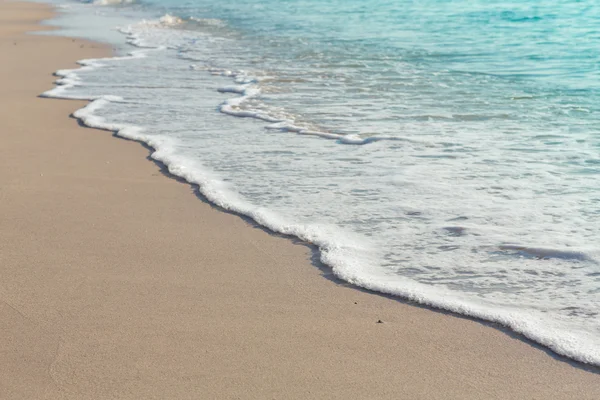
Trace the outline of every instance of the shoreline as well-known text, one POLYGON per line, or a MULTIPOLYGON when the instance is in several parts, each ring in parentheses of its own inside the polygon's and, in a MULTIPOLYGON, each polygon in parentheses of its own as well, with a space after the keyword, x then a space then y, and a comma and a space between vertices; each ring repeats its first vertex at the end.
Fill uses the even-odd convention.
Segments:
MULTIPOLYGON (((186 161, 174 160, 179 154, 174 153, 155 139, 154 135, 146 133, 144 128, 129 123, 115 124, 97 118, 96 110, 104 108, 104 95, 99 97, 72 96, 69 92, 73 85, 72 79, 78 80, 79 71, 102 69, 104 61, 144 58, 147 53, 157 49, 147 45, 139 46, 131 37, 126 41, 136 50, 128 51, 122 48, 125 53, 104 58, 80 61, 77 69, 62 70, 57 73, 60 83, 50 90, 45 92, 40 96, 51 98, 85 100, 90 102, 87 106, 76 111, 72 116, 84 126, 108 131, 117 137, 138 142, 149 149, 149 157, 167 171, 171 177, 182 179, 193 187, 202 200, 222 211, 228 212, 251 220, 269 233, 304 242, 308 245, 314 245, 319 249, 320 261, 327 257, 321 249, 327 249, 331 243, 329 237, 307 237, 305 231, 298 227, 289 230, 286 224, 265 217, 254 208, 229 199, 226 194, 219 193, 218 186, 215 195, 214 188, 209 179, 205 182, 205 175, 195 173, 197 167, 192 163, 188 169, 186 161)), ((574 346, 556 337, 549 337, 546 333, 550 328, 523 328, 524 318, 495 312, 494 307, 490 309, 480 304, 463 301, 448 301, 444 295, 444 289, 440 287, 432 291, 427 288, 396 287, 388 288, 384 282, 373 282, 361 278, 360 274, 348 274, 343 263, 317 261, 334 271, 334 275, 343 282, 375 294, 389 296, 393 299, 401 299, 409 304, 418 305, 434 311, 448 312, 455 316, 468 318, 493 326, 500 327, 513 335, 553 353, 560 359, 585 365, 588 369, 600 371, 600 362, 598 356, 581 350, 582 345, 574 346)), ((229 104, 227 100, 219 106, 219 113, 232 114, 223 110, 229 104)), ((242 98, 248 95, 244 92, 239 92, 242 98)), ((113 99, 106 98, 107 104, 111 103, 113 99)), ((595 348, 588 343, 587 350, 595 348)), ((232 101, 240 101, 239 97, 234 97, 232 101)), ((212 110, 203 112, 212 114, 212 110)))
POLYGON ((599 398, 600 376, 563 362, 523 341, 477 321, 445 314, 334 282, 312 265, 307 247, 251 227, 236 215, 222 213, 192 196, 188 186, 162 176, 150 162, 144 147, 117 140, 103 131, 85 130, 66 116, 88 102, 59 102, 35 97, 51 87, 53 71, 67 67, 76 60, 109 55, 109 49, 77 39, 16 33, 48 28, 33 24, 52 14, 48 6, 0 2, 4 17, 13 6, 12 24, 0 28, 2 49, 13 54, 4 76, 17 76, 2 99, 8 131, 23 133, 23 138, 5 137, 4 159, 2 215, 11 215, 0 233, 10 252, 3 260, 2 317, 8 350, 2 353, 18 373, 0 376, 0 388, 12 388, 31 377, 31 365, 44 364, 48 376, 34 387, 48 398, 105 398, 174 397, 233 398, 295 397, 444 398, 599 398), (19 338, 27 324, 42 329, 35 338, 19 338), (38 347, 40 342, 49 342, 53 355, 38 347), (20 52, 20 41, 37 52, 20 52), (58 160, 42 153, 51 151, 64 157, 58 160), (16 176, 7 172, 14 162, 18 166, 16 176), (114 195, 106 204, 99 199, 107 193, 114 195), (57 59, 48 62, 40 48, 57 59), (26 115, 37 116, 36 121, 22 121, 26 115), (23 162, 28 155, 40 165, 23 162), (22 358, 25 349, 38 351, 22 358), (173 332, 183 341, 174 343, 173 332), (27 89, 18 85, 27 80, 27 89))

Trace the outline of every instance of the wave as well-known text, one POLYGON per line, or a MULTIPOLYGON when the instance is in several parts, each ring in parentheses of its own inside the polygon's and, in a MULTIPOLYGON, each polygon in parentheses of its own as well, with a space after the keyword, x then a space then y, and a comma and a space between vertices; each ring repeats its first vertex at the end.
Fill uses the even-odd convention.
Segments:
POLYGON ((171 15, 169 14, 165 14, 156 21, 147 21, 146 24, 152 26, 170 27, 178 25, 184 23, 184 20, 176 16, 171 15))
MULTIPOLYGON (((314 136, 337 141, 341 144, 356 145, 364 145, 380 141, 396 141, 415 142, 410 139, 398 136, 372 135, 365 137, 355 134, 344 134, 312 129, 296 124, 293 119, 278 117, 267 112, 254 110, 242 107, 250 100, 258 98, 262 93, 258 85, 259 80, 248 75, 243 71, 234 71, 224 68, 210 67, 201 67, 195 64, 190 64, 190 70, 203 70, 213 75, 228 77, 234 80, 235 86, 225 86, 217 89, 218 92, 237 94, 241 97, 225 100, 218 108, 221 113, 240 118, 251 118, 260 120, 270 123, 265 128, 271 130, 278 130, 284 132, 292 132, 303 135, 314 136)), ((177 48, 177 46, 156 46, 143 39, 142 33, 149 29, 169 29, 193 21, 214 26, 225 26, 223 21, 212 19, 201 19, 192 17, 185 19, 170 14, 166 14, 156 20, 143 20, 136 24, 120 29, 120 32, 126 35, 129 44, 142 49, 150 49, 177 48)), ((181 53, 180 58, 186 58, 181 53)))
MULTIPOLYGON (((69 93, 69 89, 82 84, 79 71, 103 68, 109 59, 89 59, 80 61, 80 69, 56 71, 58 79, 54 88, 42 94, 42 97, 87 100, 89 104, 75 112, 73 116, 87 126, 114 132, 117 136, 145 143, 153 149, 151 157, 165 165, 170 173, 196 185, 207 200, 220 207, 251 218, 259 224, 275 232, 296 237, 318 247, 321 261, 331 267, 333 274, 346 282, 369 290, 400 297, 420 304, 498 323, 560 354, 581 362, 600 366, 600 350, 594 347, 594 336, 587 332, 563 333, 568 331, 566 323, 560 334, 547 327, 543 320, 527 310, 501 308, 483 302, 475 303, 461 294, 444 288, 428 286, 400 276, 393 277, 382 275, 370 263, 372 248, 366 244, 332 228, 295 223, 263 208, 254 205, 238 195, 227 183, 215 176, 197 160, 184 157, 177 153, 173 139, 147 134, 141 126, 112 123, 97 115, 97 111, 108 104, 123 102, 122 97, 107 95, 94 97, 78 96, 69 93)), ((268 128, 324 137, 349 144, 364 144, 379 140, 392 140, 381 137, 362 138, 325 132, 311 131, 294 125, 288 120, 273 120, 269 117, 239 108, 245 99, 258 95, 252 79, 245 75, 223 70, 212 70, 216 74, 228 74, 236 80, 237 85, 222 87, 220 92, 240 94, 240 97, 225 101, 219 111, 232 115, 262 119, 270 123, 268 128)), ((147 57, 148 52, 163 48, 137 50, 125 56, 111 59, 123 60, 147 57)), ((548 256, 548 252, 538 249, 507 246, 505 250, 525 251, 548 256)), ((576 254, 554 254, 554 256, 580 257, 576 254)))
POLYGON ((181 18, 170 14, 166 14, 159 18, 152 20, 143 20, 134 25, 132 25, 118 29, 122 34, 126 35, 126 39, 127 43, 135 47, 146 49, 163 49, 169 46, 156 46, 145 41, 142 37, 142 32, 145 31, 155 29, 168 29, 183 24, 184 20, 181 18))
MULTIPOLYGON (((359 145, 363 145, 380 141, 413 141, 406 138, 395 136, 391 136, 375 135, 367 137, 362 137, 355 134, 341 134, 318 130, 309 129, 295 124, 293 119, 279 118, 268 113, 242 108, 242 105, 260 96, 261 91, 256 84, 257 80, 246 75, 243 71, 237 72, 219 68, 209 67, 205 69, 212 74, 233 78, 236 85, 232 86, 225 86, 217 89, 218 92, 239 94, 240 97, 229 99, 222 103, 218 108, 220 112, 231 116, 243 118, 252 118, 271 123, 264 128, 271 130, 278 130, 284 132, 292 132, 303 135, 315 136, 327 139, 337 140, 339 144, 359 145)), ((191 68, 196 70, 202 69, 192 63, 191 68)))

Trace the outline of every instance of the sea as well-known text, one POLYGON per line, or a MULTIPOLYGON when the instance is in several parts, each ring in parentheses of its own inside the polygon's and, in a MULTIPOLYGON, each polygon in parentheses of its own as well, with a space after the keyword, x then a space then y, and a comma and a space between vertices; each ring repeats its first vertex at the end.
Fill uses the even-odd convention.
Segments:
POLYGON ((316 245, 319 259, 339 278, 355 286, 499 324, 565 357, 600 366, 600 3, 594 0, 277 0, 98 0, 91 2, 52 0, 61 12, 50 24, 59 26, 58 34, 109 42, 116 52, 113 58, 80 61, 81 69, 57 71, 57 85, 42 96, 90 100, 89 105, 73 114, 86 125, 113 131, 119 136, 144 142, 153 149, 152 156, 174 174, 196 185, 209 202, 251 218, 265 228, 316 245))

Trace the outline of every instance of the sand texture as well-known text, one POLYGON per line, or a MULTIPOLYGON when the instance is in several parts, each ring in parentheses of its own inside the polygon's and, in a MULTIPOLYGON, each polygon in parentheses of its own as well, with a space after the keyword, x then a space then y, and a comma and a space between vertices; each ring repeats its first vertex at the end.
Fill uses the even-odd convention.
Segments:
POLYGON ((85 103, 36 97, 52 86, 54 70, 73 67, 75 60, 111 54, 108 47, 80 40, 23 33, 40 28, 36 22, 53 14, 47 6, 28 3, 0 2, 0 389, 0 399, 509 399, 600 399, 600 374, 563 360, 516 337, 482 323, 437 312, 353 288, 334 279, 327 270, 314 265, 309 247, 268 233, 237 216, 222 212, 201 201, 189 185, 165 176, 159 166, 148 160, 148 150, 138 143, 115 138, 108 132, 84 128, 68 115, 85 103))

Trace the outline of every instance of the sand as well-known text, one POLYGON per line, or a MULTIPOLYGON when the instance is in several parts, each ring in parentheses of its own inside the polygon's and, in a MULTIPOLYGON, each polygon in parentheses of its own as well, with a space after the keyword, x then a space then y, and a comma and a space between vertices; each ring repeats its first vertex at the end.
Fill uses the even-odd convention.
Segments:
POLYGON ((53 15, 49 7, 37 4, 0 2, 0 355, 0 399, 510 399, 600 399, 600 376, 597 369, 585 369, 487 324, 426 309, 353 288, 338 281, 311 261, 314 255, 309 247, 271 234, 234 215, 217 210, 197 197, 193 187, 164 175, 159 166, 148 160, 148 150, 137 143, 116 138, 111 133, 82 127, 68 115, 85 103, 37 98, 39 94, 52 86, 54 70, 73 67, 74 60, 111 54, 106 46, 75 39, 23 34, 40 28, 37 22, 53 15))

